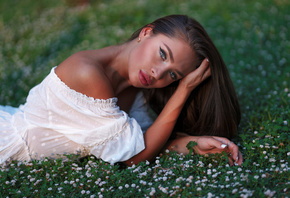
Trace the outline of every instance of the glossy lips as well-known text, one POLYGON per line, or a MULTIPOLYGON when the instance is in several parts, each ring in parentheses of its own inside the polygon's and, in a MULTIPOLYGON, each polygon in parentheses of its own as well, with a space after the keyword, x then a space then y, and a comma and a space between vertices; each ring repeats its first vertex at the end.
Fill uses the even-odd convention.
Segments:
POLYGON ((147 86, 151 84, 151 81, 148 75, 141 70, 140 69, 139 76, 140 82, 145 86, 147 86))

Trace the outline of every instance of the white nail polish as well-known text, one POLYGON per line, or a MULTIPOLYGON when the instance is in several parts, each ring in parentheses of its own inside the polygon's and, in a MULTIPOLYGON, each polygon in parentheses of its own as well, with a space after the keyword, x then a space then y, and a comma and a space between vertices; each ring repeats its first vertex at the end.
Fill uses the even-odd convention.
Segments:
POLYGON ((207 57, 206 61, 209 62, 208 58, 207 57))
POLYGON ((237 155, 236 161, 239 161, 237 160, 239 159, 237 155))
POLYGON ((222 148, 224 149, 227 145, 226 144, 222 144, 221 147, 222 148))

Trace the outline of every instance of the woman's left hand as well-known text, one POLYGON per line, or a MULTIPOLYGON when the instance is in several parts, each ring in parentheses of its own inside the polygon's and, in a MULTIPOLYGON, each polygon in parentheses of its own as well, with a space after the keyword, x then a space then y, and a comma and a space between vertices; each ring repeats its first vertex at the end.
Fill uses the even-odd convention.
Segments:
POLYGON ((241 165, 243 161, 243 157, 240 151, 239 150, 238 146, 226 138, 214 136, 199 136, 198 138, 197 136, 195 142, 197 142, 197 144, 194 148, 195 152, 202 155, 212 153, 220 153, 224 151, 228 153, 229 161, 230 165, 234 165, 234 161, 235 162, 241 166, 241 165))

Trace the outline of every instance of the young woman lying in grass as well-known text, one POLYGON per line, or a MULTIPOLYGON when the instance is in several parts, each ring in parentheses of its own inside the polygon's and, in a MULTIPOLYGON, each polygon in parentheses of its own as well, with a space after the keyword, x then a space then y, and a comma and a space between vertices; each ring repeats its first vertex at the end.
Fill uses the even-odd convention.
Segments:
POLYGON ((79 153, 81 157, 88 155, 93 155, 110 163, 123 162, 129 165, 137 162, 154 159, 165 148, 184 153, 188 152, 186 145, 191 141, 198 142, 194 149, 199 154, 227 152, 231 164, 236 161, 240 166, 243 160, 238 148, 230 139, 236 134, 240 118, 240 109, 232 82, 222 58, 211 40, 201 25, 193 19, 183 15, 172 15, 158 19, 136 31, 128 41, 122 44, 95 50, 82 51, 74 54, 52 69, 49 75, 38 85, 30 91, 26 103, 18 108, 6 107, 2 106, 0 113, 0 164, 7 163, 11 160, 29 161, 35 159, 64 157, 62 154, 79 153), (144 105, 144 97, 158 116, 152 124, 144 105), (143 133, 141 126, 146 128, 143 133))

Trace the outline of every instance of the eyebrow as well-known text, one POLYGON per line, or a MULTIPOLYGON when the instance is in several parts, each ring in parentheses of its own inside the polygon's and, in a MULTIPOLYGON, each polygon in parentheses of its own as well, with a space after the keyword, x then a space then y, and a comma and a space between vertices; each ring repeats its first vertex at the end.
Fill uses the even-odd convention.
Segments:
POLYGON ((168 45, 167 45, 164 43, 163 43, 167 49, 168 50, 171 62, 174 62, 174 60, 172 52, 168 45))
POLYGON ((179 71, 176 71, 183 79, 184 75, 179 71))

